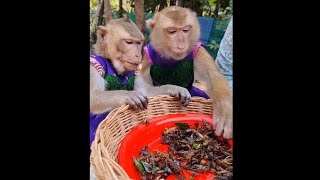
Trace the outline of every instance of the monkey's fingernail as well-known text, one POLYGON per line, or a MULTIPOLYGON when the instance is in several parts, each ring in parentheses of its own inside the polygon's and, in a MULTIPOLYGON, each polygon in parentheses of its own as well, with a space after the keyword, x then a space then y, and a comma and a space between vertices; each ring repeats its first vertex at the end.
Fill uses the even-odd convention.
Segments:
POLYGON ((187 101, 186 103, 185 101, 183 104, 184 107, 187 107, 188 105, 187 101))

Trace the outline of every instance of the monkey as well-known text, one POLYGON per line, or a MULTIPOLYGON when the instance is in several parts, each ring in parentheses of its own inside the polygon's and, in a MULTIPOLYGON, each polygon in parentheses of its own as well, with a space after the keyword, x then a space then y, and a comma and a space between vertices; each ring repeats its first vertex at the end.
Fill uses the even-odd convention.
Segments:
POLYGON ((188 105, 192 96, 198 96, 213 100, 213 113, 215 133, 218 136, 222 136, 226 139, 231 139, 233 135, 232 104, 232 100, 231 91, 225 78, 220 72, 213 59, 203 46, 199 40, 200 36, 200 26, 195 13, 190 9, 177 6, 170 6, 156 13, 153 18, 146 21, 151 31, 150 36, 150 43, 144 46, 144 55, 141 69, 136 77, 136 84, 134 89, 140 92, 146 96, 153 96, 161 94, 168 94, 174 96, 180 97, 184 106, 188 105), (197 88, 194 83, 196 79, 205 83, 207 88, 203 90, 197 88))
POLYGON ((101 121, 104 120, 110 111, 124 104, 127 104, 136 109, 147 109, 147 98, 141 93, 134 90, 135 78, 138 67, 142 60, 142 48, 144 40, 144 36, 134 23, 130 20, 128 16, 124 15, 121 19, 112 19, 107 22, 106 26, 98 26, 97 31, 97 41, 94 47, 94 53, 90 55, 90 147, 94 139, 96 129, 101 121))

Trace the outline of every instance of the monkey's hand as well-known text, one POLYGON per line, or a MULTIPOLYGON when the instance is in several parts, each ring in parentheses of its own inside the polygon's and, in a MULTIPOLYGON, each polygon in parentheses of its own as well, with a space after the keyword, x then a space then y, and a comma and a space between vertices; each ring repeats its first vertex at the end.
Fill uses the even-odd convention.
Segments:
POLYGON ((125 96, 126 100, 125 101, 126 104, 128 104, 135 109, 147 109, 148 100, 147 97, 143 96, 141 93, 134 91, 129 91, 125 96))
POLYGON ((181 102, 184 107, 188 106, 189 102, 190 104, 191 96, 189 92, 186 88, 174 85, 164 85, 162 86, 166 88, 166 94, 171 96, 180 98, 181 100, 181 102))
POLYGON ((233 128, 232 109, 232 103, 229 99, 225 98, 224 99, 220 99, 214 102, 214 107, 213 105, 214 110, 213 111, 215 135, 220 136, 222 135, 225 139, 231 139, 233 136, 233 128))

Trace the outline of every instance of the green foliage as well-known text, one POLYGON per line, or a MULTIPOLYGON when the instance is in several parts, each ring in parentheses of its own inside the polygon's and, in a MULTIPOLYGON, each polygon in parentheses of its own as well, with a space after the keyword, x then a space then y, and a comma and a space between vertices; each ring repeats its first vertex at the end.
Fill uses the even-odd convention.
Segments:
POLYGON ((90 0, 90 9, 93 8, 97 7, 98 3, 99 5, 99 0, 90 0))
POLYGON ((217 50, 219 47, 220 46, 219 43, 218 43, 214 40, 212 40, 208 45, 209 48, 215 50, 217 50))
POLYGON ((217 14, 219 15, 218 19, 225 20, 230 19, 232 17, 233 13, 233 9, 232 0, 230 0, 229 5, 230 6, 228 6, 217 14))
MULTIPOLYGON (((215 22, 214 29, 212 30, 212 34, 210 39, 210 43, 206 47, 206 48, 214 58, 219 48, 219 44, 222 38, 224 33, 227 26, 227 23, 231 17, 233 13, 233 0, 220 0, 220 6, 218 14, 218 17, 215 22)), ((195 6, 189 7, 199 14, 201 11, 201 15, 207 17, 213 17, 213 13, 217 2, 217 0, 197 0, 195 6)), ((96 42, 95 33, 97 22, 97 13, 99 2, 101 0, 90 0, 90 31, 92 32, 90 36, 90 42, 92 43, 96 42)), ((160 0, 144 0, 145 20, 152 18, 154 14, 159 8, 160 0)), ((127 9, 125 9, 129 14, 130 19, 136 23, 135 15, 133 11, 134 5, 134 0, 122 0, 127 2, 127 9)), ((114 19, 118 18, 119 4, 119 0, 111 0, 112 16, 114 19)), ((145 36, 147 44, 150 40, 149 37, 150 29, 146 27, 145 32, 145 36)), ((182 0, 182 6, 186 7, 190 6, 190 1, 186 0, 182 0)), ((169 4, 169 0, 167 0, 168 6, 169 4)), ((103 26, 105 21, 103 19, 103 26)))
POLYGON ((210 7, 211 6, 215 6, 216 5, 216 1, 218 0, 209 0, 210 7))
POLYGON ((230 21, 230 19, 216 19, 214 23, 214 28, 210 36, 210 43, 205 47, 207 51, 211 54, 213 58, 216 58, 217 53, 220 47, 220 43, 223 37, 227 27, 230 21))
MULTIPOLYGON (((161 5, 160 4, 160 0, 144 0, 144 11, 147 13, 154 13, 156 10, 157 6, 161 5)), ((134 0, 128 0, 127 2, 129 3, 131 7, 134 7, 134 0)))

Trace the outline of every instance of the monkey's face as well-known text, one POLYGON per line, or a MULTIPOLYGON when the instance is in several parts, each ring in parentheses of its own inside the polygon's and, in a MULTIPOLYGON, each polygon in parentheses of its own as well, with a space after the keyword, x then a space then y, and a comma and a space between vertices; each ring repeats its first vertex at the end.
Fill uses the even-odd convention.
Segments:
POLYGON ((168 44, 168 52, 174 59, 178 60, 182 59, 187 56, 188 52, 189 54, 190 44, 188 38, 190 36, 190 32, 192 28, 192 26, 190 25, 186 25, 188 26, 180 27, 174 26, 168 27, 164 29, 166 35, 171 43, 168 44))
POLYGON ((120 57, 116 58, 119 59, 126 71, 129 71, 136 70, 141 62, 142 58, 141 51, 142 53, 142 47, 143 41, 130 37, 132 38, 121 39, 118 44, 117 47, 118 52, 120 52, 120 57))
POLYGON ((123 74, 124 72, 133 71, 137 69, 142 60, 142 53, 141 55, 142 50, 143 40, 140 40, 135 38, 122 36, 126 38, 117 38, 115 39, 111 37, 107 38, 115 43, 108 42, 106 50, 108 52, 105 54, 109 54, 109 58, 112 62, 115 68, 119 74, 123 74))
POLYGON ((200 36, 199 24, 198 24, 196 15, 189 10, 185 8, 177 7, 170 6, 162 10, 160 13, 156 14, 153 20, 148 20, 147 23, 151 30, 150 39, 151 37, 151 42, 154 46, 155 50, 159 53, 164 57, 170 59, 181 60, 185 58, 192 50, 194 46, 197 42, 200 36))
POLYGON ((132 22, 128 22, 122 19, 118 20, 115 20, 109 23, 106 29, 106 32, 103 40, 104 42, 105 52, 104 54, 110 59, 118 74, 123 74, 129 71, 133 71, 137 69, 142 60, 142 48, 144 40, 144 36, 143 36, 138 28, 132 22))

